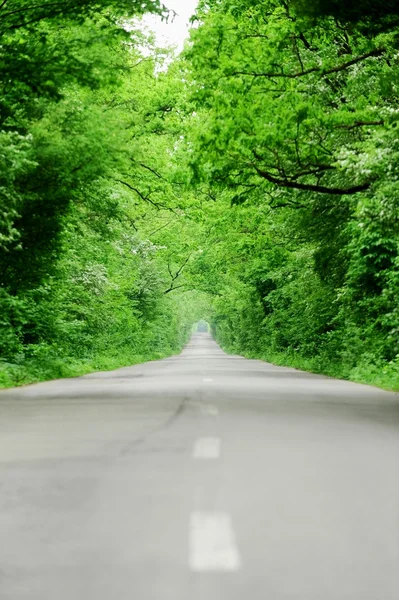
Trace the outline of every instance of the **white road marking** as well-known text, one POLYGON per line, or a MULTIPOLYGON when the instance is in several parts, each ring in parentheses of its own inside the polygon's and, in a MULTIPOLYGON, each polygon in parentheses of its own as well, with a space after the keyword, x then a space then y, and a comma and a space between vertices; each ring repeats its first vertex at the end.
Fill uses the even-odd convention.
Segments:
POLYGON ((203 382, 208 383, 213 382, 213 379, 211 378, 205 378, 204 377, 203 382))
POLYGON ((196 459, 214 459, 219 458, 220 454, 221 446, 221 442, 220 438, 200 438, 195 442, 193 452, 193 457, 196 459))
POLYGON ((216 407, 212 405, 202 405, 201 408, 202 413, 207 416, 218 416, 219 414, 219 409, 216 407))
POLYGON ((216 571, 237 571, 241 566, 241 560, 232 525, 230 515, 222 512, 220 513, 194 512, 191 516, 189 536, 189 565, 191 570, 195 572, 216 571))

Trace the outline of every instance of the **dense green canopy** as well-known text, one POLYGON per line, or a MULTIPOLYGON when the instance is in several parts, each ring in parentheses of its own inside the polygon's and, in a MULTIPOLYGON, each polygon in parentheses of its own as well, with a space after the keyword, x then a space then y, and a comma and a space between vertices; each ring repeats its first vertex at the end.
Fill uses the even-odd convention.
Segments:
POLYGON ((214 335, 227 350, 335 375, 399 387, 399 183, 398 17, 396 3, 357 3, 322 0, 200 0, 190 40, 182 57, 175 58, 144 35, 132 17, 149 10, 167 14, 161 3, 127 1, 43 2, 38 5, 9 0, 0 4, 0 315, 0 380, 3 384, 115 366, 180 350, 195 320, 210 320, 214 335))
POLYGON ((370 19, 374 23, 381 22, 388 17, 399 17, 399 7, 396 0, 298 0, 294 0, 294 8, 300 13, 316 16, 331 16, 349 22, 357 22, 370 19))
MULTIPOLYGON (((300 364, 329 373, 350 376, 375 369, 396 369, 399 348, 398 263, 398 126, 399 107, 396 87, 399 80, 398 28, 365 30, 363 25, 330 17, 308 18, 296 3, 281 0, 201 2, 198 14, 200 27, 194 31, 187 58, 193 82, 191 88, 198 115, 193 131, 191 163, 195 182, 205 182, 232 207, 229 223, 236 213, 241 225, 234 224, 229 240, 236 240, 225 294, 230 297, 217 306, 216 333, 233 350, 300 364)), ((374 20, 370 12, 368 24, 374 24, 387 13, 383 9, 374 20)))

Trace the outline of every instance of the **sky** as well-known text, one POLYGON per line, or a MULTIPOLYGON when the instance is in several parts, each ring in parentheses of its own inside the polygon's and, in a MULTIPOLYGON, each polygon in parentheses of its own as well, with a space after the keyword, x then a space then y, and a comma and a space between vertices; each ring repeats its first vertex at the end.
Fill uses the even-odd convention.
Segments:
POLYGON ((143 20, 144 24, 155 33, 160 45, 176 45, 179 51, 183 50, 184 41, 188 36, 189 20, 195 10, 199 0, 163 0, 163 2, 169 9, 173 9, 177 14, 174 20, 167 23, 163 22, 159 17, 153 15, 145 16, 143 20))

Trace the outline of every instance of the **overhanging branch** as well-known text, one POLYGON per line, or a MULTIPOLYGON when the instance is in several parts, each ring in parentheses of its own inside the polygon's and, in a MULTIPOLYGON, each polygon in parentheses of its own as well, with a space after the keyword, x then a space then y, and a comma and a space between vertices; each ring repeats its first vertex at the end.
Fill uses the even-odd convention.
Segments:
POLYGON ((134 192, 144 201, 151 204, 153 206, 159 210, 160 208, 164 208, 166 207, 162 205, 157 203, 152 200, 147 196, 146 196, 136 188, 127 182, 117 179, 115 181, 126 187, 130 190, 134 192))
POLYGON ((380 126, 385 124, 386 123, 382 120, 378 120, 380 121, 356 121, 352 124, 345 125, 345 124, 335 126, 340 129, 351 130, 362 127, 373 126, 380 126))
POLYGON ((255 167, 256 172, 262 177, 271 183, 284 188, 294 189, 311 192, 335 195, 351 195, 360 192, 366 191, 370 188, 371 184, 370 182, 346 188, 329 187, 315 184, 307 184, 287 179, 281 179, 259 168, 255 167))
POLYGON ((175 273, 175 274, 172 273, 172 269, 171 268, 170 263, 168 263, 168 271, 171 277, 171 283, 168 289, 164 291, 164 295, 165 295, 173 291, 181 288, 185 286, 187 284, 176 285, 176 283, 180 276, 183 270, 188 263, 192 255, 192 253, 189 254, 189 255, 175 273))
POLYGON ((231 74, 233 76, 238 75, 242 75, 255 77, 274 78, 291 78, 289 79, 299 78, 314 73, 319 73, 322 77, 345 70, 350 67, 371 57, 377 57, 382 55, 386 52, 386 48, 378 48, 358 56, 344 63, 328 69, 323 69, 318 67, 314 67, 296 73, 274 72, 256 72, 236 71, 231 74))

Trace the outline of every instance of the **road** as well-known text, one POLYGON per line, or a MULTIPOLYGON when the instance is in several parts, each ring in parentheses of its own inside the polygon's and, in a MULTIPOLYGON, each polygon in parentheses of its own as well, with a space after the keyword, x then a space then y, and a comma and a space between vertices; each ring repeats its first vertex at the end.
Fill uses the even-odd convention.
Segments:
POLYGON ((0 600, 399 600, 399 397, 374 388, 335 380, 225 354, 207 334, 196 334, 180 356, 120 370, 0 392, 0 600))

